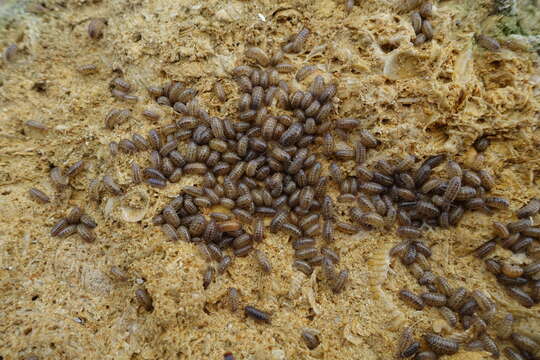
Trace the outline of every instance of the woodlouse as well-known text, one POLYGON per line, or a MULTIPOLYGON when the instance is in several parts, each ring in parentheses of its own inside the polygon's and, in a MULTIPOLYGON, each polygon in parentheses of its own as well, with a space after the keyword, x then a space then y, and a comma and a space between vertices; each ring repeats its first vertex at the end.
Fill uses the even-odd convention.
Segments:
POLYGON ((42 203, 46 203, 50 202, 50 199, 48 195, 47 195, 42 191, 36 188, 32 188, 29 190, 29 194, 31 198, 38 202, 42 203))
POLYGON ((513 344, 521 350, 532 354, 537 354, 540 349, 540 344, 532 338, 520 333, 512 333, 511 336, 511 340, 513 344))
POLYGON ((451 355, 457 353, 459 349, 459 344, 456 342, 442 337, 434 334, 424 334, 424 338, 429 346, 435 353, 440 354, 451 355))
POLYGON ((312 332, 308 330, 303 330, 301 334, 302 337, 308 348, 308 349, 312 350, 319 346, 320 345, 320 341, 317 335, 312 332))
POLYGON ((417 310, 422 310, 425 306, 424 301, 420 297, 408 290, 404 289, 399 291, 399 298, 417 310))
POLYGON ((18 50, 18 48, 16 44, 10 44, 10 45, 6 47, 3 53, 3 57, 6 62, 11 62, 14 60, 18 50))
POLYGON ((251 306, 245 306, 244 311, 246 316, 262 322, 270 323, 271 319, 271 315, 268 313, 251 306))
POLYGON ((88 36, 92 39, 99 39, 104 36, 103 35, 103 31, 105 27, 107 24, 105 19, 101 18, 93 18, 89 23, 87 29, 88 36))
POLYGON ((519 209, 517 210, 516 215, 520 218, 525 218, 533 216, 537 214, 540 210, 540 199, 536 198, 533 198, 526 204, 519 209))
POLYGON ((506 288, 508 295, 512 297, 518 301, 522 306, 529 308, 533 306, 534 302, 532 298, 522 289, 519 287, 511 286, 506 288))
POLYGON ((498 51, 501 47, 498 41, 495 39, 489 36, 482 34, 475 34, 475 38, 478 45, 488 50, 493 51, 498 51))

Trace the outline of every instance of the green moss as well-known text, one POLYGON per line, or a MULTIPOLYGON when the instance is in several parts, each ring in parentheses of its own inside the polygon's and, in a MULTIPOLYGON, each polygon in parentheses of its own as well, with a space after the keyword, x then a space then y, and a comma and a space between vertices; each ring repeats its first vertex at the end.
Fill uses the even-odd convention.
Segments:
POLYGON ((523 34, 526 35, 540 35, 540 8, 537 0, 524 0, 516 2, 516 16, 523 34))
POLYGON ((500 34, 505 36, 517 34, 518 35, 526 35, 520 24, 519 18, 516 16, 506 16, 502 17, 497 27, 500 32, 500 34))

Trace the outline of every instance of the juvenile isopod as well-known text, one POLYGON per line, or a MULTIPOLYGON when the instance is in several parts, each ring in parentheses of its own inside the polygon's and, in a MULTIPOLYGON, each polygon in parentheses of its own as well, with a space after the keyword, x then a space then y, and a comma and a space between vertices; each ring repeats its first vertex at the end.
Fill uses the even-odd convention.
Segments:
POLYGON ((88 34, 88 36, 92 39, 100 39, 103 35, 103 31, 105 27, 107 24, 106 20, 102 18, 94 18, 89 22, 87 30, 88 34))
POLYGON ((475 34, 475 39, 478 45, 488 50, 492 51, 496 51, 500 50, 501 47, 499 42, 495 39, 489 36, 482 34, 475 34))
POLYGON ((154 309, 153 305, 153 301, 150 295, 146 289, 136 289, 135 294, 137 299, 145 309, 147 311, 151 311, 154 309))
POLYGON ((296 79, 297 81, 301 81, 308 77, 310 75, 318 69, 315 66, 311 65, 306 65, 297 71, 296 75, 296 79))
POLYGON ((61 169, 58 167, 54 167, 50 172, 50 177, 53 184, 53 185, 59 189, 61 189, 65 187, 69 184, 69 178, 63 174, 61 169))
POLYGON ((261 48, 256 47, 252 47, 248 49, 247 48, 245 55, 249 58, 251 58, 257 61, 260 65, 264 66, 268 66, 270 61, 270 60, 267 55, 261 48))
POLYGON ((77 233, 81 236, 81 238, 87 242, 93 242, 96 238, 96 236, 92 229, 81 223, 76 226, 77 233))
POLYGON ((312 332, 308 330, 303 330, 301 334, 302 337, 308 348, 308 349, 312 350, 319 346, 320 342, 320 341, 317 335, 312 332))
POLYGON ((97 73, 98 71, 98 69, 96 65, 92 64, 85 64, 77 67, 77 71, 82 74, 84 75, 88 75, 97 73))
POLYGON ((514 321, 514 317, 511 313, 507 313, 501 320, 500 324, 496 327, 497 335, 499 338, 504 339, 508 339, 512 333, 514 321))
POLYGON ((269 273, 271 272, 272 268, 271 262, 270 261, 267 256, 262 250, 256 249, 254 252, 256 258, 259 265, 264 272, 269 273))
POLYGON ((419 11, 420 15, 424 18, 428 18, 432 16, 433 14, 433 4, 429 1, 425 1, 420 7, 419 11))
POLYGON ((14 60, 18 50, 18 48, 16 44, 12 44, 8 46, 7 46, 3 54, 4 59, 6 62, 10 62, 14 60))
POLYGON ((121 281, 126 281, 128 278, 127 274, 119 267, 117 266, 113 266, 110 268, 110 272, 113 277, 114 278, 121 281))
POLYGON ((349 277, 349 273, 347 269, 342 269, 337 275, 332 286, 332 291, 335 293, 340 293, 344 288, 347 282, 349 277))
POLYGON ((42 203, 46 203, 50 202, 50 199, 48 195, 47 195, 42 191, 36 188, 31 188, 29 191, 30 197, 36 201, 42 203))

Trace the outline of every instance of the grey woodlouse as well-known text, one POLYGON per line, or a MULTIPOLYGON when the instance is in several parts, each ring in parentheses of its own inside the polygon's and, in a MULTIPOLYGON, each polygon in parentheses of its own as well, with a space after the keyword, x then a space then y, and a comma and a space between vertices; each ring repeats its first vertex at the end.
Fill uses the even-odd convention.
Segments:
POLYGON ((264 311, 258 309, 252 306, 245 306, 244 311, 246 316, 262 322, 270 323, 271 321, 271 315, 268 313, 264 311))
POLYGON ((38 202, 42 203, 46 203, 50 202, 50 199, 48 195, 47 195, 42 191, 36 188, 30 188, 29 193, 32 199, 33 199, 38 202))
POLYGON ((408 290, 404 289, 399 291, 399 298, 417 310, 422 310, 425 306, 424 301, 420 297, 408 290))
POLYGON ((434 334, 424 334, 424 338, 428 344, 431 349, 438 354, 442 354, 451 355, 457 353, 459 349, 459 344, 456 342, 442 337, 434 334))

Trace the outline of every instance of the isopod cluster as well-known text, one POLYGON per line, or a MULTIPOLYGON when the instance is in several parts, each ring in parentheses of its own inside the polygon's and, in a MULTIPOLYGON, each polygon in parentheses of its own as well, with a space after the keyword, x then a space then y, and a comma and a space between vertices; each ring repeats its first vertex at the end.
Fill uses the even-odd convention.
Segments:
POLYGON ((433 15, 433 5, 430 1, 426 1, 421 5, 419 9, 412 12, 411 15, 411 24, 416 35, 415 39, 413 41, 414 45, 420 45, 424 43, 433 39, 434 31, 430 19, 433 15))
POLYGON ((89 243, 95 241, 96 237, 93 229, 97 227, 97 224, 92 217, 84 213, 84 211, 79 207, 75 205, 68 213, 66 217, 60 219, 51 229, 51 236, 66 238, 76 233, 84 240, 89 243))
POLYGON ((507 294, 523 306, 529 308, 540 301, 540 262, 538 261, 540 232, 540 225, 534 225, 533 219, 540 211, 540 199, 533 198, 516 212, 517 220, 504 224, 500 222, 493 222, 495 237, 479 246, 474 252, 475 256, 484 260, 486 269, 496 276, 497 282, 505 288, 507 294), (526 262, 513 263, 508 259, 503 259, 499 257, 487 257, 495 251, 498 245, 517 254, 524 253, 527 258, 526 262))
MULTIPOLYGON (((309 277, 320 266, 319 280, 334 297, 347 289, 349 270, 340 265, 340 255, 333 244, 336 232, 350 236, 365 232, 395 232, 400 242, 390 250, 390 256, 397 257, 424 289, 420 294, 404 288, 396 296, 417 312, 433 306, 454 332, 446 336, 430 332, 415 340, 413 327, 406 327, 399 340, 397 356, 401 358, 432 359, 466 350, 484 350, 499 358, 501 352, 511 359, 528 359, 538 355, 540 346, 534 340, 513 330, 513 314, 498 312, 491 295, 481 291, 452 286, 447 279, 433 272, 430 261, 433 252, 423 239, 425 228, 447 228, 456 226, 467 212, 479 211, 488 214, 509 208, 509 200, 490 195, 496 179, 487 169, 477 170, 466 168, 444 153, 421 159, 412 154, 374 159, 372 155, 381 144, 377 136, 364 128, 361 120, 353 117, 337 118, 334 99, 339 87, 318 66, 309 64, 297 69, 288 58, 304 51, 310 31, 303 27, 280 48, 270 53, 256 46, 245 50, 245 63, 236 66, 230 73, 238 88, 237 113, 228 118, 213 117, 200 105, 197 89, 178 81, 147 87, 148 93, 158 107, 170 107, 174 112, 172 121, 142 134, 137 133, 108 145, 112 156, 144 153, 148 155, 146 164, 130 163, 132 184, 144 183, 160 190, 189 176, 199 181, 194 185, 186 186, 151 219, 169 242, 189 242, 207 262, 202 272, 202 289, 207 289, 234 264, 236 257, 248 257, 264 275, 274 271, 271 257, 261 248, 269 233, 286 235, 294 251, 291 267, 309 277), (336 212, 336 202, 348 208, 344 214, 336 212), (498 341, 512 342, 500 352, 498 341), (339 189, 335 197, 329 187, 339 189)), ((531 219, 540 211, 540 200, 534 199, 517 212, 518 220, 507 224, 494 223, 496 237, 474 250, 474 256, 484 259, 499 246, 537 258, 540 229, 531 219)), ((540 263, 536 260, 525 265, 489 257, 485 262, 487 268, 521 305, 531 307, 540 301, 540 263)), ((128 106, 138 101, 130 81, 116 76, 110 83, 111 96, 123 103, 122 107, 110 109, 103 120, 105 128, 112 131, 135 116, 128 106)), ((79 207, 75 207, 52 227, 51 235, 63 238, 77 233, 87 242, 94 242, 96 222, 79 207)), ((430 20, 433 15, 432 2, 424 2, 410 17, 416 35, 415 46, 431 40, 434 35, 430 20)), ((115 196, 124 195, 128 185, 119 185, 112 175, 106 174, 90 182, 90 198, 97 199, 104 190, 115 196)), ((82 159, 65 170, 54 166, 50 172, 51 183, 60 191, 68 186, 70 179, 85 169, 82 159)), ((262 324, 271 324, 272 314, 251 305, 243 304, 244 316, 262 324)), ((318 348, 322 339, 317 329, 303 329, 300 336, 308 350, 318 348)), ((101 38, 107 23, 105 19, 92 19, 88 27, 88 35, 93 41, 101 38)), ((145 288, 137 288, 135 298, 148 313, 154 309, 154 300, 145 288)), ((240 290, 231 286, 226 293, 228 307, 234 312, 241 308, 240 290)), ((214 96, 221 102, 230 101, 221 81, 216 81, 213 88, 214 96)), ((155 124, 163 116, 160 110, 146 109, 140 115, 155 124)), ((47 203, 51 199, 42 191, 32 187, 28 193, 36 202, 47 203)), ((122 269, 113 266, 110 273, 114 279, 124 281, 128 278, 122 269)), ((77 69, 82 76, 97 72, 96 65, 86 64, 77 69)), ((473 146, 480 152, 489 146, 488 138, 479 138, 473 146)), ((45 131, 34 123, 26 125, 45 131)), ((347 7, 352 8, 354 1, 347 1, 347 7)), ((223 358, 233 358, 232 354, 226 353, 223 358)))

